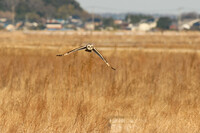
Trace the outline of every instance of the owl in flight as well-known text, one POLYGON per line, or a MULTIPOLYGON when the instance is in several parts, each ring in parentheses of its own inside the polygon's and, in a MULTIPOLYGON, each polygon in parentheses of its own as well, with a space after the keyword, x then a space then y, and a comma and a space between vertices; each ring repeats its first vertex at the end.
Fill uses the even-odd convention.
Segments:
POLYGON ((90 52, 94 51, 106 64, 107 66, 112 68, 113 70, 117 70, 111 66, 105 59, 97 50, 94 46, 93 44, 88 44, 85 46, 83 46, 72 50, 66 53, 57 55, 58 56, 65 56, 77 51, 81 50, 85 50, 86 52, 90 52))

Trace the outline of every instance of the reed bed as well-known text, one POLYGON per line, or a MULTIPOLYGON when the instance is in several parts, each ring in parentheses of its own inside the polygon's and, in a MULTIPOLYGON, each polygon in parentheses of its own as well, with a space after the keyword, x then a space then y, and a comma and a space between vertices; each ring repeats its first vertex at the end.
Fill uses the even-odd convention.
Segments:
POLYGON ((93 53, 87 53, 82 51, 63 57, 56 57, 55 55, 68 49, 49 50, 43 49, 27 49, 5 48, 0 48, 0 131, 6 133, 20 132, 35 133, 63 132, 76 133, 97 132, 102 133, 111 132, 110 119, 115 118, 133 119, 131 132, 144 133, 198 133, 200 130, 200 71, 200 57, 198 53, 157 53, 122 51, 110 50, 112 51, 100 51, 106 58, 117 70, 115 71, 106 66, 102 60, 93 53))

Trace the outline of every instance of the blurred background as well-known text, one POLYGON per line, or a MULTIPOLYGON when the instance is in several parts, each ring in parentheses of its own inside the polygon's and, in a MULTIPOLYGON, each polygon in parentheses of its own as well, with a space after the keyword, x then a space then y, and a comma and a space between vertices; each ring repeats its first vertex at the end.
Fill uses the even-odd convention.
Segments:
POLYGON ((149 1, 139 0, 134 1, 128 0, 120 1, 108 0, 110 1, 102 0, 58 0, 60 1, 54 0, 0 0, 0 29, 12 31, 13 30, 78 30, 118 30, 141 31, 148 31, 171 30, 200 30, 200 22, 199 17, 200 9, 198 6, 200 3, 198 0, 185 1, 177 0, 171 0, 165 1, 153 0, 149 1))

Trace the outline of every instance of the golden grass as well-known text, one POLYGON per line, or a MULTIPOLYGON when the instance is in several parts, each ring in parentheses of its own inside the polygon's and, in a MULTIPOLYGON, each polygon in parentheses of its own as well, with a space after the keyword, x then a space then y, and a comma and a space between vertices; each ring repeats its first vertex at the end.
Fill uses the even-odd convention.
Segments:
MULTIPOLYGON (((59 50, 31 49, 27 50, 23 49, 1 48, 0 51, 0 131, 12 133, 15 132, 28 132, 32 133, 39 132, 43 133, 56 132, 75 132, 79 133, 92 132, 109 132, 111 126, 109 120, 116 117, 127 118, 134 120, 134 128, 132 132, 143 133, 161 133, 165 132, 196 133, 200 131, 200 67, 200 56, 196 53, 191 54, 175 53, 154 53, 118 51, 103 51, 107 60, 118 70, 114 71, 106 66, 94 53, 78 52, 69 56, 61 57, 55 57, 59 50)), ((9 39, 6 41, 9 45, 11 41, 9 39)), ((34 38, 29 39, 34 41, 34 38)), ((28 45, 24 42, 23 45, 28 45)))
POLYGON ((22 32, 10 33, 4 32, 0 32, 1 33, 0 40, 1 44, 0 46, 35 46, 55 46, 63 48, 67 46, 73 46, 82 45, 83 43, 87 43, 89 42, 94 43, 99 46, 113 46, 128 47, 161 48, 185 48, 200 49, 200 32, 172 32, 156 33, 158 32, 152 33, 145 33, 139 34, 141 33, 123 32, 120 31, 116 32, 99 32, 95 33, 97 32, 92 33, 95 35, 92 35, 88 32, 71 32, 55 32, 43 31, 45 32, 40 31, 32 32, 25 34, 22 32))

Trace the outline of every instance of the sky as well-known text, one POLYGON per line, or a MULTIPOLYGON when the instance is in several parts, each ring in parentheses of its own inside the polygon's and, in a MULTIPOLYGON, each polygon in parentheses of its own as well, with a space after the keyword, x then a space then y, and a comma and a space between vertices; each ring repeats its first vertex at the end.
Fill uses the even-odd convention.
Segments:
POLYGON ((159 14, 177 14, 185 12, 196 12, 200 13, 200 0, 77 0, 84 9, 91 13, 91 12, 98 13, 121 13, 134 12, 138 13, 159 14))

